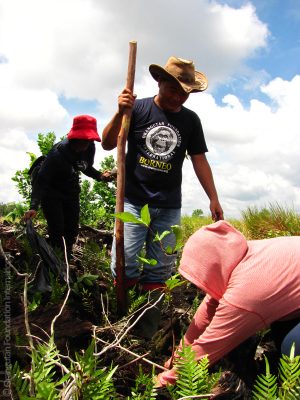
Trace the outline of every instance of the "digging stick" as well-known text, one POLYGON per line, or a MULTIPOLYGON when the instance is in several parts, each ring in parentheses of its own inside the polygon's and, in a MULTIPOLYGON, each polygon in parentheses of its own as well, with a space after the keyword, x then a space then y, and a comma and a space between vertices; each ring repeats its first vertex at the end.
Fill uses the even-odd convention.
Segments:
MULTIPOLYGON (((117 185, 116 208, 117 213, 124 211, 125 176, 125 151, 131 116, 132 110, 126 108, 123 115, 121 128, 118 136, 117 147, 117 166, 118 170, 117 177, 117 185)), ((127 303, 125 287, 125 269, 124 246, 124 223, 117 218, 115 226, 116 250, 116 269, 117 301, 118 313, 120 316, 125 314, 127 310, 127 303)), ((137 43, 134 41, 129 41, 129 55, 126 87, 132 91, 134 87, 136 56, 137 43)))

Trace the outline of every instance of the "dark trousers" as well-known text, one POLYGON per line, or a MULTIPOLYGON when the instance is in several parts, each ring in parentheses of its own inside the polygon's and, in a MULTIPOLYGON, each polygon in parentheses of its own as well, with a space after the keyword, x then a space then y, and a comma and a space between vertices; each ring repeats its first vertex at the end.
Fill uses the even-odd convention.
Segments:
POLYGON ((52 193, 44 198, 41 203, 42 209, 47 222, 48 228, 49 240, 51 245, 64 251, 63 236, 65 240, 68 257, 69 258, 72 251, 72 247, 75 242, 79 229, 79 215, 80 211, 79 198, 79 193, 72 196, 64 197, 54 193, 52 193))
POLYGON ((300 318, 284 321, 278 321, 274 322, 271 324, 271 328, 272 336, 278 351, 281 352, 281 345, 285 337, 294 327, 300 323, 300 318))
MULTIPOLYGON (((255 360, 255 356, 258 345, 260 341, 260 337, 257 335, 253 335, 234 349, 227 355, 226 360, 231 363, 231 367, 229 367, 235 374, 241 378, 248 388, 251 388, 259 372, 260 365, 255 360)), ((276 321, 271 324, 271 330, 266 336, 267 341, 274 341, 276 349, 273 350, 267 354, 272 374, 277 374, 278 362, 281 355, 281 344, 285 337, 300 321, 300 319, 292 319, 294 320, 282 321, 276 321)), ((224 365, 220 366, 226 371, 226 362, 223 361, 224 365)), ((225 387, 230 384, 225 382, 225 387)), ((245 395, 243 399, 248 397, 245 395)), ((263 372, 265 367, 263 365, 263 372)))

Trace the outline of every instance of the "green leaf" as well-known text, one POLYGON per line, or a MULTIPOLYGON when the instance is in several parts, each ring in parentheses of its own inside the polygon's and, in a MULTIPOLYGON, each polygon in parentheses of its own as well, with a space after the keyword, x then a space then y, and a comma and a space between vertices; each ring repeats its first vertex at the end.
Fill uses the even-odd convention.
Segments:
POLYGON ((28 305, 28 311, 33 311, 38 308, 41 303, 42 297, 42 296, 41 292, 35 292, 32 300, 28 305))
POLYGON ((126 212, 120 212, 122 213, 117 213, 113 214, 114 216, 124 222, 130 222, 138 224, 143 224, 145 223, 141 220, 135 217, 132 213, 126 212))
POLYGON ((270 373, 270 369, 268 361, 266 357, 265 357, 266 372, 265 374, 261 374, 257 377, 253 387, 253 393, 252 391, 253 399, 262 400, 262 399, 275 400, 277 399, 276 393, 277 391, 277 380, 275 376, 270 373))
POLYGON ((175 235, 176 239, 176 241, 179 241, 182 237, 182 230, 181 226, 177 225, 172 225, 174 226, 171 226, 172 233, 175 235))
POLYGON ((174 250, 171 246, 167 246, 165 249, 165 253, 169 255, 170 255, 174 254, 174 250))
POLYGON ((152 240, 155 241, 161 241, 172 232, 168 231, 165 231, 160 234, 157 232, 154 239, 152 240))
POLYGON ((157 264, 157 260, 153 259, 149 259, 138 256, 138 259, 144 263, 149 264, 147 265, 151 265, 153 266, 157 264))
POLYGON ((165 282, 167 287, 169 290, 170 291, 174 289, 174 288, 182 285, 186 283, 186 281, 181 279, 179 274, 176 274, 172 276, 165 282))
POLYGON ((78 281, 79 282, 81 281, 82 283, 87 285, 89 286, 93 286, 94 282, 98 279, 98 275, 86 274, 85 274, 79 278, 78 281))
POLYGON ((71 374, 71 372, 68 373, 61 378, 56 384, 56 386, 60 385, 62 384, 70 378, 71 374))
POLYGON ((30 165, 34 164, 33 163, 37 158, 37 157, 34 153, 28 152, 25 153, 28 154, 30 158, 30 165))
POLYGON ((141 210, 141 219, 144 224, 148 227, 149 227, 151 220, 150 214, 149 211, 148 204, 146 204, 141 210))

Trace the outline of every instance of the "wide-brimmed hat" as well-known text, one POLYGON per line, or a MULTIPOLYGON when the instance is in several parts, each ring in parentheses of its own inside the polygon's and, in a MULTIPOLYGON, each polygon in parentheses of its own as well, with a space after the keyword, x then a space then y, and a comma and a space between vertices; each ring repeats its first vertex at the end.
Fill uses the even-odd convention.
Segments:
POLYGON ((203 73, 196 71, 193 61, 183 59, 171 56, 164 67, 154 64, 149 65, 149 70, 153 78, 157 81, 160 79, 174 80, 178 82, 186 93, 199 92, 206 90, 208 86, 208 81, 206 77, 203 73))
POLYGON ((97 131, 97 121, 94 117, 87 115, 80 115, 73 118, 73 125, 70 131, 67 136, 68 139, 76 139, 96 141, 101 142, 100 136, 99 135, 97 131))

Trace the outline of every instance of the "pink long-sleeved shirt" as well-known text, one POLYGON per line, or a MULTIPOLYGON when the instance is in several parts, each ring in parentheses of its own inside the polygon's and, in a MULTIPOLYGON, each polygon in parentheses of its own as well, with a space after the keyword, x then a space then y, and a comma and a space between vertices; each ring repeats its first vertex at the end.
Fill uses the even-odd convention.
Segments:
MULTIPOLYGON (((282 319, 291 319, 300 316, 300 237, 282 237, 260 240, 247 241, 244 236, 226 221, 220 221, 200 229, 190 237, 184 248, 179 270, 182 276, 207 293, 196 313, 184 337, 185 344, 191 344, 196 354, 197 359, 207 355, 211 365, 217 361, 246 339, 275 321, 282 319)), ((176 378, 175 369, 159 374, 159 380, 162 385, 175 382, 176 378)))

